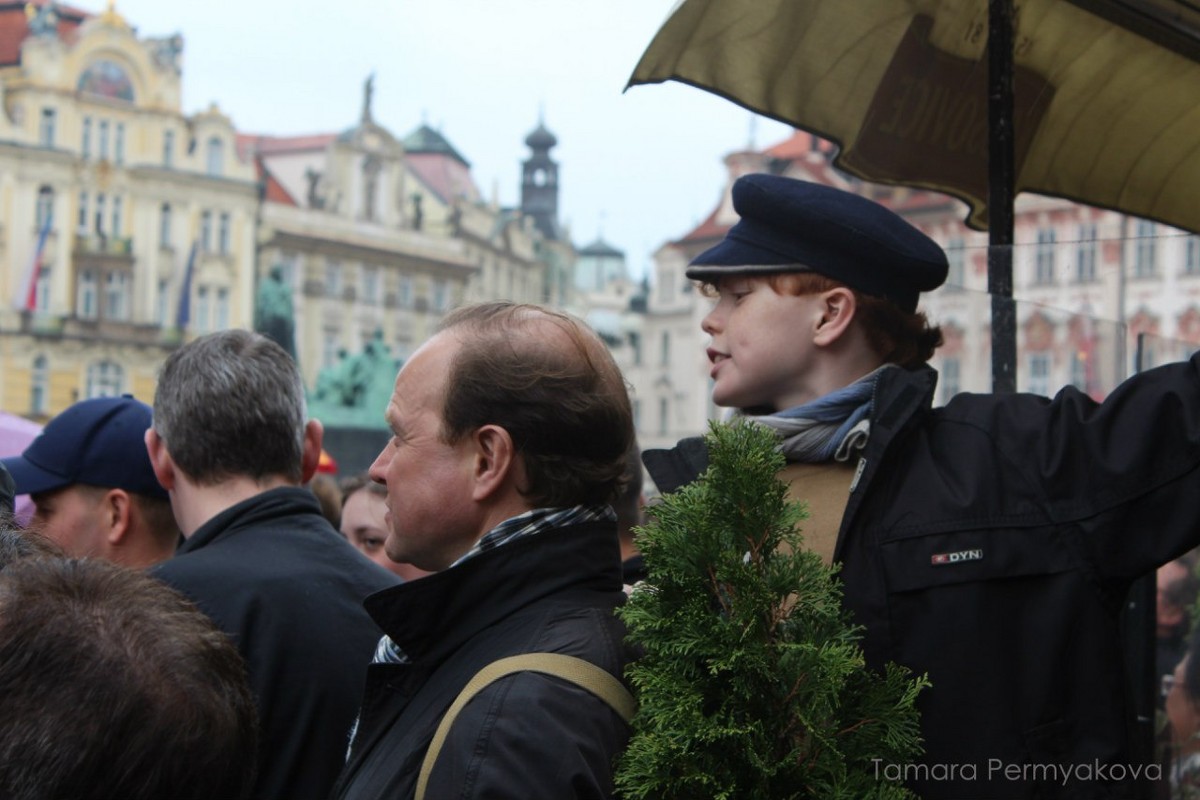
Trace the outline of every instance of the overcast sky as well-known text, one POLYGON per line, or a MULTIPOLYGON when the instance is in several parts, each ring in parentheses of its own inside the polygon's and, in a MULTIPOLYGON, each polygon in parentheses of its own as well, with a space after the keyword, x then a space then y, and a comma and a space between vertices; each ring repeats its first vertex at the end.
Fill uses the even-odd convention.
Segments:
MULTIPOLYGON (((216 102, 241 132, 283 135, 340 131, 355 124, 361 111, 363 81, 374 71, 374 119, 402 138, 424 121, 441 131, 468 161, 483 195, 511 206, 519 201, 520 162, 528 155, 523 138, 537 126, 539 112, 560 143, 552 152, 560 164, 560 213, 577 245, 588 245, 602 232, 605 240, 624 251, 634 275, 641 274, 656 247, 685 233, 715 207, 724 181, 723 155, 753 142, 762 147, 784 139, 790 130, 730 103, 700 90, 673 83, 622 89, 640 56, 675 0, 291 0, 206 0, 186 3, 169 0, 118 0, 116 8, 142 36, 184 35, 183 111, 190 114, 216 102)), ((101 0, 85 0, 78 5, 92 11, 104 10, 101 0)))

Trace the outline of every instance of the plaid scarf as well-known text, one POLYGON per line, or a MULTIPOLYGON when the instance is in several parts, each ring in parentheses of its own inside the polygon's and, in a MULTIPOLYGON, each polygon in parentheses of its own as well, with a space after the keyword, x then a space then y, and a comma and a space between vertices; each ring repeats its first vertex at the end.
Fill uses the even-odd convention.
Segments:
MULTIPOLYGON (((504 521, 485 534, 470 550, 451 565, 451 569, 479 555, 518 540, 527 538, 549 530, 592 521, 615 521, 616 517, 610 506, 580 506, 564 508, 544 508, 534 509, 504 521)), ((380 639, 372 663, 390 663, 399 664, 408 663, 409 657, 386 635, 380 639)))

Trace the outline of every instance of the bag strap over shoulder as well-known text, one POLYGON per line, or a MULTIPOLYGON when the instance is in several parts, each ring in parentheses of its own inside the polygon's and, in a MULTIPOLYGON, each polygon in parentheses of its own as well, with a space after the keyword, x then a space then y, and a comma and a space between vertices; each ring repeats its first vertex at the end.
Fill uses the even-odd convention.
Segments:
POLYGON ((500 659, 485 666, 471 679, 454 701, 439 723, 423 761, 416 786, 415 800, 423 800, 433 766, 456 717, 473 697, 496 680, 518 672, 530 671, 539 672, 564 679, 590 692, 605 702, 628 724, 636 711, 636 702, 631 694, 619 680, 598 666, 576 657, 553 653, 530 653, 500 659))

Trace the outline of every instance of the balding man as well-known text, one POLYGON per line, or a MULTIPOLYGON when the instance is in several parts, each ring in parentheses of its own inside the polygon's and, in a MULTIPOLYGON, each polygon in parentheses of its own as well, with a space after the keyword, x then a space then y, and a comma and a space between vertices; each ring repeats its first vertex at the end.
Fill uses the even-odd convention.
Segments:
MULTIPOLYGON (((335 795, 344 798, 413 798, 421 764, 444 712, 476 672, 498 659, 536 652, 575 656, 618 678, 626 664, 620 624, 612 614, 623 598, 615 515, 609 505, 619 489, 632 436, 630 403, 622 376, 602 342, 577 319, 535 306, 491 303, 455 310, 401 369, 385 415, 393 435, 369 473, 388 488, 388 556, 437 574, 373 595, 365 605, 386 633, 372 665, 356 735, 335 795)), ((612 764, 629 736, 621 717, 599 697, 560 678, 526 670, 495 680, 465 705, 451 726, 428 774, 424 797, 605 798, 612 793, 612 764)))

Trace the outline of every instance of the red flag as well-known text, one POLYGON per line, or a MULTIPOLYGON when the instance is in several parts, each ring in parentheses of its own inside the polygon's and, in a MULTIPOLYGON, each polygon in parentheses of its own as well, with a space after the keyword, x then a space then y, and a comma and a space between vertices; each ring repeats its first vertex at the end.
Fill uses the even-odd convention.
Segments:
POLYGON ((39 235, 38 242, 28 271, 25 278, 20 306, 23 311, 36 311, 37 289, 38 279, 43 266, 43 260, 45 245, 51 225, 51 219, 48 214, 39 235))

